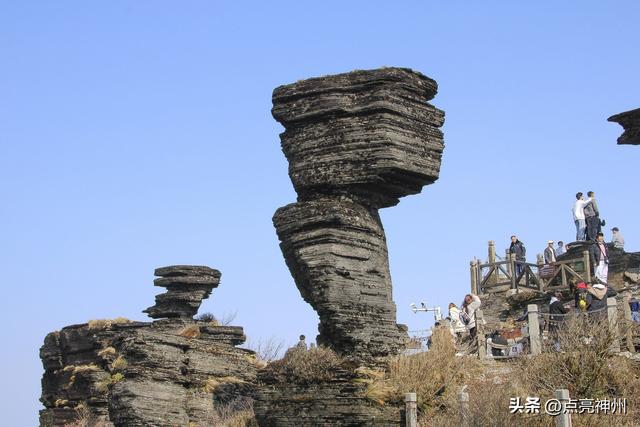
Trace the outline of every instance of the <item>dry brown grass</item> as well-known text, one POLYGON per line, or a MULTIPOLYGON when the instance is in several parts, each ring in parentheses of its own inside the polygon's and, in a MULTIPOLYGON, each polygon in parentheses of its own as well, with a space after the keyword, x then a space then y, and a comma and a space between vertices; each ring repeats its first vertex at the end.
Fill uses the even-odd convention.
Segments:
POLYGON ((101 330, 110 328, 112 325, 117 324, 131 323, 132 321, 126 318, 122 317, 118 317, 114 319, 96 319, 88 321, 88 328, 94 330, 101 330))
POLYGON ((221 386, 229 384, 243 384, 247 382, 237 377, 229 376, 223 377, 211 377, 203 382, 200 388, 203 392, 210 393, 214 392, 221 386))
POLYGON ((107 346, 109 347, 104 348, 98 352, 98 356, 104 359, 111 359, 116 357, 117 353, 116 349, 111 346, 107 346))
POLYGON ((628 415, 572 414, 573 427, 612 426, 631 426, 640 425, 640 415, 637 408, 640 403, 640 363, 612 353, 616 336, 605 320, 578 318, 565 323, 556 335, 550 338, 544 347, 545 353, 534 357, 526 357, 512 361, 486 362, 482 373, 466 381, 469 403, 464 409, 459 402, 457 393, 449 395, 448 402, 437 410, 421 414, 421 425, 426 427, 447 425, 508 427, 513 425, 524 426, 554 426, 554 419, 542 410, 540 414, 509 414, 509 398, 520 397, 523 402, 529 397, 539 397, 542 404, 551 397, 556 389, 567 388, 572 398, 603 399, 626 398, 628 415), (556 339, 560 344, 560 352, 553 345, 556 339))
POLYGON ((106 374, 95 384, 96 390, 100 393, 107 393, 113 385, 124 380, 125 378, 123 374, 118 372, 111 375, 106 374))
POLYGON ((119 356, 112 362, 111 367, 111 369, 115 371, 121 371, 125 369, 128 365, 128 363, 126 360, 123 356, 119 356))
POLYGON ((81 403, 75 407, 76 416, 76 420, 74 422, 65 424, 64 427, 106 427, 112 424, 108 423, 99 417, 92 413, 86 403, 81 403))
POLYGON ((246 398, 240 398, 223 405, 217 405, 209 418, 210 423, 208 425, 223 427, 257 427, 257 423, 255 417, 253 409, 253 400, 246 398))
POLYGON ((372 400, 378 403, 393 402, 401 402, 405 393, 416 392, 418 399, 418 408, 425 416, 429 416, 436 410, 445 410, 456 401, 456 394, 462 385, 480 371, 480 363, 476 357, 470 356, 456 356, 456 346, 447 327, 434 328, 432 336, 432 344, 429 351, 408 356, 399 356, 391 358, 388 362, 388 366, 384 375, 369 373, 370 379, 365 395, 372 400))
POLYGON ((616 338, 625 335, 627 326, 622 321, 618 326, 621 333, 617 336, 615 329, 609 327, 606 319, 578 317, 563 323, 554 339, 560 344, 559 351, 553 348, 553 339, 548 339, 551 343, 545 348, 546 352, 521 363, 522 380, 530 394, 547 398, 551 397, 555 389, 564 388, 568 389, 572 398, 603 399, 626 398, 628 414, 625 418, 602 415, 574 415, 574 426, 587 426, 611 424, 622 425, 640 425, 640 362, 617 355, 613 351, 616 338))
POLYGON ((265 369, 269 371, 273 376, 284 381, 300 384, 304 384, 327 381, 335 378, 335 371, 340 368, 344 360, 332 350, 325 347, 315 347, 307 350, 291 348, 282 359, 270 363, 265 369))
POLYGON ((178 332, 178 335, 184 337, 192 339, 192 338, 196 338, 200 337, 201 333, 200 328, 198 325, 188 325, 178 332))

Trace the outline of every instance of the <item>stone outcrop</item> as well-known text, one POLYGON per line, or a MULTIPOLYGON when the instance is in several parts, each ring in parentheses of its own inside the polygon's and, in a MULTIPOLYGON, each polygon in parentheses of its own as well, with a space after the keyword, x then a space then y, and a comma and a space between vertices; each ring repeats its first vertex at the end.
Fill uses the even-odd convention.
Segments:
POLYGON ((197 312, 203 299, 208 298, 213 288, 217 288, 220 281, 220 272, 205 266, 189 266, 179 265, 155 269, 155 274, 158 278, 154 280, 154 285, 167 288, 167 292, 156 296, 156 304, 143 311, 153 318, 192 318, 197 312))
POLYGON ((614 115, 608 118, 608 121, 619 123, 624 129, 624 133, 618 138, 618 144, 623 144, 640 145, 640 108, 636 109, 614 115))
POLYGON ((256 418, 261 426, 345 426, 400 425, 400 411, 396 405, 380 405, 367 398, 366 387, 355 378, 355 367, 381 364, 386 356, 397 354, 408 341, 406 327, 396 324, 396 307, 393 301, 386 240, 378 209, 396 205, 403 196, 419 193, 423 186, 437 181, 444 144, 441 128, 445 114, 428 103, 437 94, 436 82, 410 69, 384 68, 309 79, 274 89, 272 114, 286 129, 280 136, 283 151, 289 162, 289 175, 298 195, 297 202, 278 209, 272 218, 286 263, 302 296, 317 311, 320 321, 317 342, 337 352, 349 367, 333 372, 333 378, 300 384, 278 378, 261 370, 255 408, 256 418))
POLYGON ((298 194, 298 202, 278 209, 273 219, 286 262, 304 299, 317 311, 320 318, 318 342, 328 346, 341 354, 363 360, 393 354, 400 349, 406 336, 396 323, 396 308, 393 302, 385 235, 377 209, 398 204, 399 197, 420 192, 422 186, 433 183, 438 177, 443 145, 441 128, 445 113, 427 103, 437 92, 436 82, 412 70, 397 68, 384 68, 310 79, 277 88, 273 95, 273 116, 286 127, 281 136, 282 149, 289 162, 289 175, 298 194))
MULTIPOLYGON (((608 284, 618 291, 627 287, 628 284, 633 284, 633 281, 625 274, 628 272, 636 271, 640 265, 640 252, 627 252, 621 249, 614 248, 609 245, 608 248, 609 255, 608 276, 608 284)), ((558 260, 563 260, 576 258, 580 258, 585 250, 587 252, 592 244, 591 242, 574 242, 567 245, 568 249, 566 253, 559 257, 558 260)))
POLYGON ((275 382, 266 375, 259 375, 259 380, 262 384, 258 391, 255 407, 256 413, 260 414, 260 427, 327 427, 358 426, 397 426, 401 424, 402 416, 400 408, 394 405, 380 405, 366 397, 367 384, 358 382, 353 372, 345 370, 336 373, 336 378, 330 382, 299 384, 292 382, 284 384, 275 382))
POLYGON ((167 318, 148 322, 133 322, 123 319, 90 321, 86 324, 68 326, 59 331, 48 334, 40 351, 44 369, 41 400, 45 407, 40 413, 40 425, 45 426, 61 426, 81 418, 90 425, 121 426, 146 426, 150 425, 203 426, 212 425, 216 405, 230 404, 254 395, 256 374, 255 356, 252 351, 235 347, 246 340, 241 327, 219 325, 215 322, 194 320, 186 316, 201 304, 196 295, 208 296, 213 283, 218 284, 221 273, 206 267, 177 266, 158 269, 156 273, 162 277, 155 282, 170 289, 156 306, 162 307, 152 312, 155 317, 162 315, 167 318), (181 292, 174 293, 170 286, 176 286, 181 292))

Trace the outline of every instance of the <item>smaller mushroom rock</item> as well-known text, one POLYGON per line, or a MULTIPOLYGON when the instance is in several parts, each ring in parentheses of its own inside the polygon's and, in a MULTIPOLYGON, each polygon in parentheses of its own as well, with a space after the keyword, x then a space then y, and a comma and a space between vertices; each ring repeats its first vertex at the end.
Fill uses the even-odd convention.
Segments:
POLYGON ((167 288, 167 292, 156 296, 156 304, 143 311, 153 318, 192 318, 197 312, 203 300, 209 297, 213 288, 217 288, 219 284, 221 275, 220 271, 204 266, 196 266, 178 265, 159 268, 155 270, 155 275, 160 277, 154 280, 154 285, 167 288))

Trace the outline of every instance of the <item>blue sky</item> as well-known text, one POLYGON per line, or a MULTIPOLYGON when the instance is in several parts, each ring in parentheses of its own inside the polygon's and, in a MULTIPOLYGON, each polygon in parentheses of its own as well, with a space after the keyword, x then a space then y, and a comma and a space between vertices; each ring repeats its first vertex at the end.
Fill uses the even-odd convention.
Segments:
POLYGON ((281 255, 271 218, 276 208, 296 200, 277 135, 283 130, 270 116, 272 88, 308 77, 383 66, 408 66, 437 80, 441 89, 432 103, 446 112, 445 148, 440 181, 381 213, 387 234, 398 319, 414 330, 430 326, 430 316, 410 313, 408 306, 414 300, 445 306, 451 301, 459 303, 469 288, 468 262, 475 256, 485 257, 487 240, 496 240, 499 254, 503 253, 511 234, 518 234, 532 255, 543 250, 547 239, 570 241, 575 232, 569 210, 576 191, 596 190, 603 218, 623 231, 629 250, 640 250, 637 216, 638 148, 615 145, 622 128, 605 120, 609 115, 640 106, 640 57, 637 44, 637 1, 503 2, 208 2, 204 1, 68 1, 0 2, 0 220, 4 307, 1 313, 2 415, 7 426, 36 425, 42 368, 37 353, 47 332, 95 318, 126 317, 144 321, 142 310, 154 303, 153 269, 170 264, 203 264, 222 270, 222 283, 201 309, 220 315, 237 311, 236 321, 254 341, 272 336, 292 344, 300 332, 314 337, 318 317, 300 297, 281 255))

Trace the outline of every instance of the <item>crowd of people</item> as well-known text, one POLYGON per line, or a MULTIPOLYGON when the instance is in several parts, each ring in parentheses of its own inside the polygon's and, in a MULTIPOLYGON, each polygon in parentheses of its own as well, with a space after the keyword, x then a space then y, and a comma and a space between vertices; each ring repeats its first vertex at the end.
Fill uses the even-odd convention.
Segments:
MULTIPOLYGON (((607 224, 601 218, 594 191, 588 191, 586 200, 581 192, 577 193, 572 209, 573 218, 576 229, 576 241, 591 242, 589 249, 593 280, 589 284, 582 282, 571 284, 571 291, 574 296, 574 305, 562 301, 562 291, 554 292, 549 303, 550 333, 563 318, 574 310, 590 313, 602 313, 606 316, 606 299, 617 294, 608 284, 609 248, 624 249, 624 239, 618 227, 611 228, 612 236, 609 244, 605 243, 604 234, 601 229, 607 224)), ((481 299, 476 295, 467 293, 460 307, 450 302, 447 320, 452 334, 459 339, 467 336, 472 339, 476 337, 477 329, 475 312, 481 307, 481 299)), ((526 263, 526 246, 516 235, 512 235, 508 252, 515 258, 514 272, 518 278, 523 274, 526 263)), ((558 241, 556 246, 554 240, 549 240, 543 254, 545 266, 552 270, 560 257, 567 252, 568 248, 563 241, 558 241)), ((634 296, 629 303, 633 321, 640 322, 640 302, 634 296)))
MULTIPOLYGON (((623 250, 625 241, 618 227, 611 228, 612 236, 609 246, 605 243, 602 228, 606 222, 600 218, 600 213, 594 191, 588 191, 586 201, 582 192, 578 192, 572 209, 572 213, 576 229, 576 241, 588 241, 593 242, 589 250, 593 273, 601 283, 607 283, 609 258, 609 247, 623 250)), ((513 234, 508 252, 514 256, 516 261, 515 272, 518 278, 523 274, 526 259, 526 246, 513 234)), ((553 266, 559 257, 568 250, 563 241, 558 241, 556 247, 553 240, 549 240, 543 254, 545 266, 553 266)))

